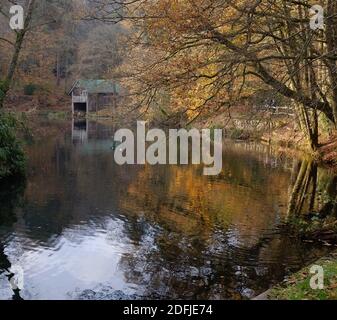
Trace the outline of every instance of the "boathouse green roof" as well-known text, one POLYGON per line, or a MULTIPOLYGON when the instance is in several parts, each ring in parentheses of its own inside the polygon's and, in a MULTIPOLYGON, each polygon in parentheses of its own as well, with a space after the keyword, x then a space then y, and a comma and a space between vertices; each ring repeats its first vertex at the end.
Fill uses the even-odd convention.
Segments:
POLYGON ((89 94, 102 93, 120 93, 120 87, 118 83, 116 81, 112 80, 86 80, 82 79, 76 81, 73 86, 69 93, 70 95, 75 88, 80 88, 86 90, 89 94))

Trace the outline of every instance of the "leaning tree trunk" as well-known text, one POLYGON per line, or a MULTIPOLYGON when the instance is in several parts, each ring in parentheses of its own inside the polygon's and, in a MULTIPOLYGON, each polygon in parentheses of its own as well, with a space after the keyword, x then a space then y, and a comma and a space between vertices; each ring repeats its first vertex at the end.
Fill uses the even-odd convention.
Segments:
POLYGON ((21 30, 16 32, 16 40, 14 46, 14 50, 7 74, 4 80, 0 84, 0 110, 3 106, 3 104, 7 94, 11 86, 15 72, 19 59, 20 54, 25 36, 28 30, 31 23, 34 8, 35 0, 30 0, 28 4, 27 10, 27 14, 25 18, 24 28, 21 30))

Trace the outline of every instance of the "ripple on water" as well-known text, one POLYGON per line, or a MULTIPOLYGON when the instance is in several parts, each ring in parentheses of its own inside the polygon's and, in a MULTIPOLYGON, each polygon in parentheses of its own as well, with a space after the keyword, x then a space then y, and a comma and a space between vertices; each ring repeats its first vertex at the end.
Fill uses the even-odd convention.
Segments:
MULTIPOLYGON (((74 147, 73 134, 63 128, 75 128, 75 124, 49 121, 37 124, 48 131, 54 125, 52 135, 47 135, 28 148, 30 172, 23 202, 19 205, 15 198, 1 200, 10 210, 16 202, 19 206, 0 229, 0 246, 4 249, 5 263, 19 263, 25 272, 24 298, 46 299, 89 298, 108 298, 129 297, 135 292, 143 297, 191 298, 236 298, 249 297, 253 290, 265 290, 272 282, 283 278, 289 268, 303 265, 315 254, 315 250, 302 250, 301 244, 286 237, 275 228, 281 224, 287 210, 289 189, 296 162, 285 166, 274 163, 272 154, 253 148, 246 149, 244 143, 224 151, 224 172, 216 178, 202 177, 200 168, 193 166, 118 166, 113 164, 111 145, 106 135, 100 137, 98 133, 103 124, 88 125, 90 138, 74 147), (97 143, 103 151, 97 153, 97 143)), ((0 295, 12 295, 4 289, 8 283, 0 281, 0 295)))
POLYGON ((24 269, 26 283, 28 284, 28 289, 30 295, 35 296, 45 295, 51 298, 64 298, 65 292, 69 292, 76 287, 85 289, 98 283, 108 283, 113 280, 115 289, 124 289, 127 287, 119 270, 119 263, 122 256, 134 250, 134 246, 127 237, 123 230, 124 226, 122 221, 113 219, 108 219, 97 228, 91 223, 87 225, 75 226, 64 230, 61 235, 51 237, 46 241, 37 241, 27 240, 24 236, 24 229, 21 229, 19 234, 7 238, 6 253, 11 261, 16 260, 24 269), (57 288, 58 294, 48 293, 48 288, 53 291, 57 288))

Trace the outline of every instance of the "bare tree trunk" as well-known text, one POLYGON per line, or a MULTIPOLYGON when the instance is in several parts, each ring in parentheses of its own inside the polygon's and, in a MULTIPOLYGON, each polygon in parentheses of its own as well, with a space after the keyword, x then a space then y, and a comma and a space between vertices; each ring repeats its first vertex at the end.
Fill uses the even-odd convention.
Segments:
POLYGON ((68 58, 68 52, 66 52, 65 63, 65 73, 64 88, 64 92, 67 93, 68 83, 68 67, 69 63, 68 58))
POLYGON ((7 94, 11 86, 16 68, 18 63, 20 54, 25 36, 29 28, 31 22, 34 9, 35 0, 30 0, 28 4, 27 10, 27 14, 25 18, 24 29, 16 32, 16 40, 14 46, 14 50, 8 71, 8 72, 4 80, 2 81, 0 89, 0 109, 3 108, 3 104, 7 94))
MULTIPOLYGON (((327 43, 327 48, 330 56, 335 56, 337 52, 337 0, 328 0, 327 13, 328 18, 327 19, 326 37, 327 43)), ((327 62, 329 71, 330 81, 332 88, 333 99, 332 104, 333 114, 335 121, 335 126, 337 129, 337 67, 335 59, 332 57, 328 57, 327 62)))
POLYGON ((56 70, 57 84, 56 82, 57 86, 58 88, 60 85, 60 81, 61 77, 60 72, 60 54, 61 53, 57 52, 56 61, 56 70))

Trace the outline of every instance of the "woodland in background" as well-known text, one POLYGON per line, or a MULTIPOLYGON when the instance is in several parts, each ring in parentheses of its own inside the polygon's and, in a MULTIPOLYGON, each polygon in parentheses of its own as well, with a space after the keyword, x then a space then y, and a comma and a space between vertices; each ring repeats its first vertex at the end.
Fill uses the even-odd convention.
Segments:
POLYGON ((16 95, 39 95, 41 104, 50 105, 53 99, 62 97, 68 92, 74 80, 84 78, 97 79, 115 77, 115 70, 122 60, 121 46, 119 42, 119 35, 123 34, 122 27, 118 25, 107 25, 98 21, 86 21, 82 19, 86 12, 90 7, 90 2, 77 0, 15 1, 23 6, 26 16, 24 30, 13 31, 9 27, 9 9, 13 2, 8 0, 0 0, 0 83, 3 91, 7 94, 9 88, 13 89, 11 98, 15 99, 16 95))
MULTIPOLYGON (((73 81, 79 79, 118 79, 122 85, 125 99, 117 111, 128 115, 151 119, 156 118, 173 127, 190 125, 207 118, 218 118, 221 129, 227 125, 223 118, 231 119, 239 115, 261 122, 270 116, 271 111, 259 110, 256 105, 286 106, 294 116, 284 118, 286 130, 300 132, 305 139, 306 147, 314 154, 329 154, 329 161, 337 166, 337 0, 91 0, 0 0, 0 181, 9 193, 1 178, 25 174, 25 155, 16 135, 17 121, 3 111, 16 111, 28 100, 28 110, 39 108, 70 108, 68 92, 73 81), (9 28, 9 7, 15 3, 21 4, 25 10, 24 30, 14 31, 9 28), (325 10, 324 29, 310 29, 310 7, 319 3, 325 10)), ((294 162, 288 203, 286 224, 279 227, 307 241, 318 239, 329 246, 337 244, 337 179, 334 173, 321 171, 317 163, 310 160, 294 162)), ((204 181, 189 174, 190 180, 175 170, 187 171, 178 167, 166 176, 174 179, 183 179, 187 190, 193 213, 211 209, 203 204, 217 203, 215 213, 223 211, 226 196, 235 209, 244 211, 241 193, 229 193, 227 188, 216 193, 222 197, 210 202, 199 191, 208 191, 204 181)), ((164 219, 167 225, 167 212, 173 212, 160 203, 158 184, 150 169, 134 181, 127 175, 129 181, 133 182, 127 195, 132 195, 134 201, 124 203, 142 207, 145 201, 152 209, 150 215, 163 208, 162 217, 156 213, 156 219, 164 219), (138 193, 148 185, 149 192, 138 193), (151 194, 150 203, 146 197, 151 194)), ((238 177, 243 181, 237 186, 246 188, 251 177, 249 168, 242 170, 236 164, 245 157, 245 153, 233 163, 231 178, 238 177)), ((36 157, 37 167, 49 171, 53 161, 41 164, 45 159, 29 145, 27 155, 36 157)), ((54 184, 41 176, 48 192, 65 183, 55 171, 54 184)), ((174 200, 185 191, 171 185, 164 193, 174 200)), ((253 173, 272 189, 271 180, 260 171, 253 173)), ((264 249, 269 240, 269 235, 252 248, 258 252, 264 249)), ((103 181, 111 176, 104 171, 104 176, 95 175, 96 185, 104 187, 103 181)), ((55 158, 55 144, 51 143, 45 149, 55 158)), ((263 212, 253 198, 247 200, 251 207, 263 212)), ((285 179, 276 178, 282 190, 286 190, 285 179)), ((30 183, 27 190, 36 196, 34 184, 30 183)), ((192 228, 189 220, 185 226, 173 220, 175 225, 192 228)), ((254 219, 261 219, 261 226, 266 218, 258 214, 254 219)), ((196 219, 196 223, 204 230, 205 224, 196 219)), ((278 191, 272 190, 268 193, 272 196, 278 191)))
POLYGON ((186 125, 200 118, 225 114, 229 116, 236 107, 244 105, 246 111, 253 107, 257 100, 271 99, 290 107, 296 115, 296 125, 305 135, 311 150, 315 151, 320 145, 319 135, 324 132, 333 133, 337 125, 337 74, 336 70, 337 28, 337 3, 333 0, 319 1, 325 10, 325 29, 311 30, 310 25, 310 8, 318 1, 300 0, 138 0, 128 1, 106 0, 78 0, 16 1, 24 6, 26 14, 25 29, 15 33, 8 28, 8 9, 13 1, 1 0, 0 62, 2 95, 1 102, 11 88, 23 88, 27 95, 37 90, 49 93, 49 97, 66 91, 73 80, 80 78, 122 78, 127 93, 129 107, 139 111, 140 117, 155 111, 164 117, 186 125))
POLYGON ((136 94, 139 107, 146 111, 148 107, 156 107, 169 114, 174 110, 179 112, 191 122, 200 117, 228 112, 234 106, 246 102, 249 106, 250 99, 261 92, 270 91, 273 96, 282 96, 297 115, 298 126, 305 133, 312 151, 319 147, 319 136, 322 131, 336 129, 337 119, 337 74, 336 70, 337 28, 337 3, 333 0, 323 0, 318 3, 325 8, 324 30, 314 30, 310 28, 311 8, 318 1, 300 0, 163 0, 150 1, 142 0, 127 2, 103 0, 96 7, 95 18, 108 23, 129 22, 132 26, 132 37, 129 41, 129 73, 133 81, 130 89, 142 94, 143 100, 136 94))
POLYGON ((25 157, 20 143, 16 136, 16 131, 22 125, 12 115, 8 115, 6 111, 26 111, 30 112, 42 109, 69 109, 69 100, 67 94, 74 80, 90 78, 96 79, 116 77, 116 67, 122 62, 122 52, 119 37, 124 34, 122 26, 116 25, 107 25, 99 21, 83 19, 90 10, 90 2, 78 0, 47 0, 43 1, 29 0, 16 1, 8 0, 0 0, 0 178, 25 175, 25 157), (12 30, 9 25, 10 17, 10 6, 17 4, 23 6, 25 17, 23 30, 12 30))

